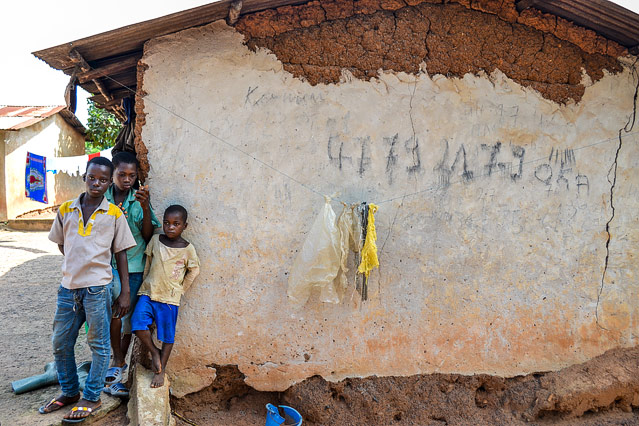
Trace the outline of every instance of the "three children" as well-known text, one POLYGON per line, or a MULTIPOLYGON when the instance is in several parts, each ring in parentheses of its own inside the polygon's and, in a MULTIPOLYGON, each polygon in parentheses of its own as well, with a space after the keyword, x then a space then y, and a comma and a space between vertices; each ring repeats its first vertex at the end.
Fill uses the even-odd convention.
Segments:
POLYGON ((83 421, 101 406, 100 393, 103 389, 109 363, 109 345, 112 335, 117 343, 111 342, 114 350, 113 366, 124 370, 124 358, 130 337, 125 342, 114 332, 120 330, 120 323, 114 320, 123 319, 125 337, 128 330, 134 331, 151 353, 154 373, 152 387, 163 386, 164 372, 173 344, 180 297, 199 273, 199 261, 192 245, 180 236, 187 226, 187 211, 181 206, 170 206, 164 214, 163 228, 166 235, 153 235, 145 251, 144 246, 157 222, 150 207, 148 189, 144 188, 133 194, 134 184, 137 179, 137 165, 129 156, 114 156, 116 167, 108 160, 102 157, 93 158, 88 163, 85 177, 86 191, 77 198, 62 205, 52 227, 49 238, 58 245, 64 257, 62 268, 63 278, 58 293, 57 309, 54 320, 53 349, 62 393, 38 409, 43 415, 74 404, 62 421, 66 423, 77 423, 83 421), (88 328, 87 339, 92 352, 92 363, 81 400, 74 353, 74 347, 80 327, 86 321, 88 328), (153 342, 148 326, 154 321, 156 325, 158 340, 164 343, 159 350, 153 342), (140 284, 139 260, 145 252, 147 256, 144 268, 144 279, 139 291, 134 288, 140 284), (141 294, 132 316, 128 314, 137 294, 141 294), (119 295, 112 296, 116 281, 119 277, 119 295), (121 176, 115 176, 115 186, 110 187, 115 170, 121 176), (125 324, 130 316, 131 329, 125 324), (112 258, 116 268, 112 268, 112 258))

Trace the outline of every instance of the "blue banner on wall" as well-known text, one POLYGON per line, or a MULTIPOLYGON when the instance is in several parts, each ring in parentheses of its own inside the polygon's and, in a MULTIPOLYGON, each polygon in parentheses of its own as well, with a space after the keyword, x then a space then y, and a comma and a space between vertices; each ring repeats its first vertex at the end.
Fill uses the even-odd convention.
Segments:
POLYGON ((25 180, 25 196, 33 200, 43 203, 48 204, 46 178, 46 157, 37 155, 27 152, 25 180))

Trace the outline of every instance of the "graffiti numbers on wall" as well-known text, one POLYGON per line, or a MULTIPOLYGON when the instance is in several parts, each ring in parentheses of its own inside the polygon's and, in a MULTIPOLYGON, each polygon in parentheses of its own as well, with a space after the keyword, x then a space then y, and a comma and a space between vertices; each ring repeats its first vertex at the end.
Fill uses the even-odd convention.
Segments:
POLYGON ((434 169, 437 176, 437 183, 445 188, 457 180, 468 182, 479 177, 485 176, 489 177, 497 175, 516 181, 522 178, 524 165, 525 148, 515 145, 506 146, 500 142, 493 144, 481 144, 478 150, 472 150, 472 156, 463 143, 456 148, 451 148, 448 140, 444 139, 441 143, 444 147, 441 159, 434 169))
POLYGON ((578 194, 589 193, 589 181, 587 176, 577 172, 577 164, 575 155, 573 149, 559 150, 552 148, 547 161, 534 167, 534 177, 545 186, 546 190, 551 191, 555 190, 560 191, 565 191, 576 190, 578 194))
MULTIPOLYGON (((330 136, 327 145, 327 154, 330 163, 341 171, 354 168, 360 177, 364 177, 365 173, 373 167, 371 154, 372 142, 370 136, 362 137, 355 137, 346 143, 340 136, 330 136)), ((408 175, 422 172, 422 165, 419 139, 411 137, 405 140, 400 140, 399 133, 389 137, 382 137, 386 153, 384 158, 385 164, 385 171, 389 184, 393 183, 396 173, 403 167, 408 175)))
MULTIPOLYGON (((586 194, 589 190, 589 180, 587 176, 578 172, 576 156, 573 149, 551 149, 549 156, 540 162, 535 160, 526 163, 526 149, 518 145, 497 141, 491 144, 469 145, 462 143, 454 144, 444 138, 441 142, 442 152, 433 169, 436 184, 444 189, 454 183, 469 183, 480 178, 502 178, 514 183, 524 178, 533 177, 539 188, 549 191, 575 191, 579 194, 586 194)), ((370 136, 346 138, 335 135, 328 138, 327 153, 330 164, 342 171, 352 170, 362 177, 374 166, 373 157, 377 163, 379 155, 371 155, 374 144, 370 136)), ((411 175, 423 172, 422 155, 419 138, 415 137, 403 139, 397 134, 382 138, 384 151, 383 164, 388 184, 392 185, 400 173, 411 175)))

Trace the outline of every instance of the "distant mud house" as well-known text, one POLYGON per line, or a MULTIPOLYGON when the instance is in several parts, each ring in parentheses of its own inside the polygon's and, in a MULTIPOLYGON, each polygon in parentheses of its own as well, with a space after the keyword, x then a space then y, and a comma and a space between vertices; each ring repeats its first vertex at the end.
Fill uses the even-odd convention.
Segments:
POLYGON ((75 197, 82 192, 82 180, 64 173, 49 176, 48 183, 49 205, 30 200, 25 197, 25 160, 28 152, 52 157, 81 155, 85 153, 85 129, 73 113, 60 106, 31 107, 19 106, 0 106, 0 220, 13 219, 27 212, 53 206, 75 197))
POLYGON ((178 202, 189 209, 188 239, 198 248, 203 267, 180 312, 178 339, 170 368, 174 395, 180 396, 207 387, 215 377, 215 365, 236 365, 254 389, 279 391, 316 374, 330 380, 356 377, 451 373, 511 376, 558 369, 587 360, 611 348, 637 346, 639 321, 637 248, 639 243, 636 187, 639 183, 639 126, 635 126, 638 73, 636 62, 639 16, 605 1, 583 7, 603 18, 593 23, 576 9, 549 10, 537 1, 478 1, 360 0, 296 2, 218 2, 34 53, 49 64, 77 78, 100 104, 117 112, 120 100, 135 93, 137 155, 143 165, 156 210, 178 202), (368 302, 346 295, 339 304, 323 304, 312 298, 302 309, 289 304, 286 294, 289 269, 324 199, 319 194, 333 195, 345 202, 378 204, 377 226, 380 268, 371 275, 368 302))

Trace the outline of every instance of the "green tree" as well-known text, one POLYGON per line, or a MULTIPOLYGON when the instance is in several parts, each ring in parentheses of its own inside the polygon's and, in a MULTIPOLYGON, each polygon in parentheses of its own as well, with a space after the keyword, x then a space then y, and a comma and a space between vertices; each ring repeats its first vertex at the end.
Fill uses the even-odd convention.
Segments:
POLYGON ((97 152, 106 149, 115 145, 115 141, 123 125, 112 113, 105 109, 99 108, 89 99, 88 104, 87 139, 85 143, 85 149, 88 154, 97 152))

